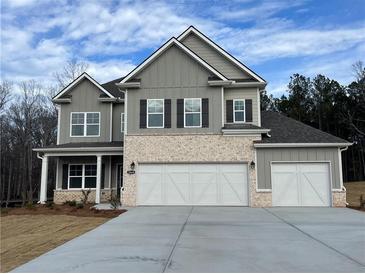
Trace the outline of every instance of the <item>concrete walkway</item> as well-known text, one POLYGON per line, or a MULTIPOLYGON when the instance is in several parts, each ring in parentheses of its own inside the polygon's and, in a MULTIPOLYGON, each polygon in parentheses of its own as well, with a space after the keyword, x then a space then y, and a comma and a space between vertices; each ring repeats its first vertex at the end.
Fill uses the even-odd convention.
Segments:
POLYGON ((354 210, 334 208, 279 208, 265 209, 238 207, 137 207, 85 234, 17 268, 13 272, 365 272, 365 214, 354 210))

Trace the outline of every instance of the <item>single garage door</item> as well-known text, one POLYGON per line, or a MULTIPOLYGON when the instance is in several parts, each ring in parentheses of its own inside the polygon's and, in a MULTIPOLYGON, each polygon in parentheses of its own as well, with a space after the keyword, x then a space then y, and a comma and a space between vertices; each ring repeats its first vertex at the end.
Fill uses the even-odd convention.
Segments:
POLYGON ((272 200, 273 206, 330 206, 330 171, 328 163, 301 163, 272 163, 271 169, 272 175, 272 200))
POLYGON ((137 205, 237 205, 248 206, 247 164, 140 164, 138 168, 137 205))

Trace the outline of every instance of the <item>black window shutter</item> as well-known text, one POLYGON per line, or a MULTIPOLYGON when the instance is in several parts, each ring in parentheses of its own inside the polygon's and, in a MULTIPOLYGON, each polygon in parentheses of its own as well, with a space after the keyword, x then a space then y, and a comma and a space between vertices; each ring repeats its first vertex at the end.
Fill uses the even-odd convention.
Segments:
POLYGON ((147 105, 147 100, 143 99, 141 100, 140 101, 140 128, 146 128, 146 119, 147 121, 146 117, 147 105))
POLYGON ((208 128, 209 126, 209 99, 207 98, 203 98, 202 101, 202 127, 204 128, 208 128))
POLYGON ((68 164, 63 164, 62 179, 62 189, 67 189, 68 187, 68 164))
POLYGON ((101 189, 104 189, 105 184, 104 180, 105 182, 105 164, 102 164, 101 180, 101 189))
POLYGON ((177 99, 177 128, 183 128, 184 126, 184 99, 177 99))
POLYGON ((233 121, 233 100, 226 100, 226 119, 227 123, 232 123, 233 121))
POLYGON ((252 99, 246 99, 245 102, 245 112, 246 122, 252 122, 252 99))
POLYGON ((171 99, 165 99, 164 102, 164 128, 171 128, 171 99))

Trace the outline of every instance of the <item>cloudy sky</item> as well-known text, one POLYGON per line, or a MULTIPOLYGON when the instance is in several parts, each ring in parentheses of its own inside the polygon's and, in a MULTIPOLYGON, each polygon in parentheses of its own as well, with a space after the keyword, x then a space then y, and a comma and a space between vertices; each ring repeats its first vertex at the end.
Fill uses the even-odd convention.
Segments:
POLYGON ((1 78, 16 81, 34 79, 48 83, 52 82, 52 73, 59 70, 67 60, 74 58, 90 63, 88 72, 100 82, 104 82, 123 76, 172 36, 177 36, 190 25, 195 26, 232 54, 259 74, 269 82, 267 90, 277 96, 285 92, 290 75, 297 72, 310 76, 321 73, 346 84, 353 79, 351 64, 359 60, 365 61, 365 15, 364 0, 328 0, 324 1, 308 0, 259 1, 255 0, 207 1, 182 0, 152 1, 112 1, 24 0, 1 0, 1 78))

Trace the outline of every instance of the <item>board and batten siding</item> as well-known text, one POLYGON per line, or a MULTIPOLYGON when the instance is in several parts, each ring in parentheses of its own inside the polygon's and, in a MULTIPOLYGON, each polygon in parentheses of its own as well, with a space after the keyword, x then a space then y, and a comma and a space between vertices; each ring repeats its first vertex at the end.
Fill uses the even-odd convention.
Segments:
MULTIPOLYGON (((228 100, 241 99, 251 99, 252 101, 252 122, 250 122, 250 124, 259 125, 258 121, 259 119, 258 98, 258 92, 257 88, 236 88, 232 89, 226 88, 224 90, 224 108, 227 108, 226 107, 226 101, 228 100)), ((224 115, 225 123, 227 123, 226 110, 227 109, 224 109, 224 115)))
POLYGON ((290 162, 311 161, 315 162, 318 161, 323 161, 330 162, 332 178, 332 189, 341 189, 340 166, 339 159, 338 148, 323 148, 317 147, 315 148, 256 148, 257 152, 257 169, 258 189, 271 189, 271 162, 274 161, 292 161, 290 162))
POLYGON ((246 79, 251 78, 249 75, 240 69, 225 57, 212 47, 196 35, 191 33, 181 41, 181 42, 199 56, 225 76, 230 79, 246 79))
POLYGON ((59 144, 78 142, 110 142, 110 103, 101 103, 98 99, 102 91, 101 91, 93 84, 89 80, 85 79, 70 91, 72 96, 72 102, 68 104, 61 104, 60 135, 59 144), (70 137, 70 121, 71 112, 100 112, 100 137, 70 137))
POLYGON ((112 128, 113 132, 112 133, 113 141, 123 141, 123 135, 121 132, 121 113, 124 113, 124 104, 113 104, 113 119, 112 128))
POLYGON ((163 53, 147 67, 134 78, 141 79, 141 87, 138 89, 132 89, 128 90, 128 135, 151 134, 193 134, 191 133, 217 134, 221 132, 221 113, 222 109, 221 102, 221 87, 208 87, 208 77, 212 76, 211 73, 176 46, 172 46, 163 53), (182 99, 185 98, 209 98, 209 128, 177 128, 177 99, 182 99), (140 99, 171 99, 171 128, 151 129, 147 128, 139 129, 140 103, 140 99))

